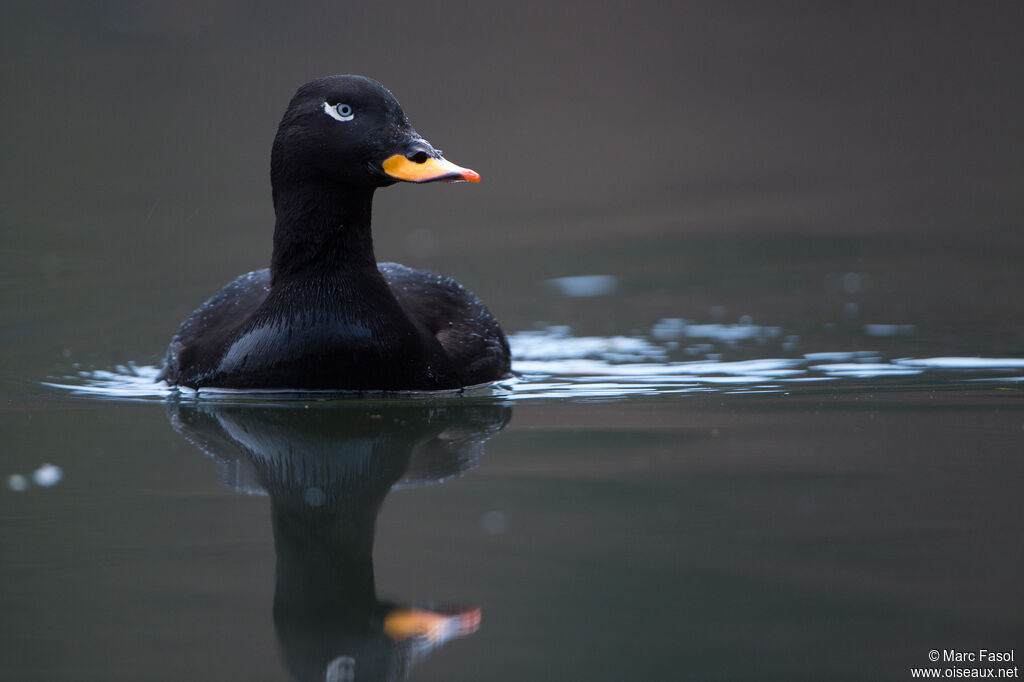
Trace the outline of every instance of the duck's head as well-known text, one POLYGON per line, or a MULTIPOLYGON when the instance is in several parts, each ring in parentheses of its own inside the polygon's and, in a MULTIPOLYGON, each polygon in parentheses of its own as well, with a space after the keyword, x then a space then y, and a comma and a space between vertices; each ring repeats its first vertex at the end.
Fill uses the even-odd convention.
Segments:
POLYGON ((476 172, 456 165, 443 158, 441 153, 415 131, 395 97, 378 82, 361 76, 343 75, 315 79, 299 88, 284 115, 274 142, 271 163, 272 181, 276 191, 289 184, 315 185, 327 188, 369 188, 389 185, 399 181, 420 183, 438 181, 461 181, 478 182, 480 177, 476 172))

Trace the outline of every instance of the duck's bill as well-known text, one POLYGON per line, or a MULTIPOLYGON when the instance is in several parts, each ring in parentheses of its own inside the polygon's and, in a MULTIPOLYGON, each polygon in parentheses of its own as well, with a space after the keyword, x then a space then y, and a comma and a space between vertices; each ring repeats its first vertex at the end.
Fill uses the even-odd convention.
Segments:
POLYGON ((421 183, 438 181, 455 182, 467 181, 476 183, 480 181, 480 174, 470 169, 464 168, 450 162, 443 158, 429 158, 422 163, 412 161, 402 155, 393 155, 385 160, 382 165, 385 174, 394 179, 408 182, 421 183))

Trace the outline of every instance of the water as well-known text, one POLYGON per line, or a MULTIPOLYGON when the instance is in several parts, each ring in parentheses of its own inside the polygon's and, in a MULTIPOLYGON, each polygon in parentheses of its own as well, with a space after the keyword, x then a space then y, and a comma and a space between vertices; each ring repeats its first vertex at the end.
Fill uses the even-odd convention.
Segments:
MULTIPOLYGON (((882 359, 877 352, 823 352, 794 358, 672 361, 682 350, 660 324, 658 337, 576 337, 563 327, 512 335, 518 378, 460 393, 408 396, 176 390, 155 382, 157 366, 85 372, 50 385, 74 416, 49 436, 78 437, 72 449, 88 457, 58 457, 68 476, 53 492, 31 482, 14 500, 19 552, 9 560, 25 614, 65 613, 73 618, 29 639, 33 618, 15 620, 23 672, 115 671, 126 679, 204 676, 224 660, 220 675, 237 680, 270 668, 299 679, 361 679, 469 677, 484 669, 495 679, 529 678, 542 662, 551 679, 646 679, 684 668, 700 679, 860 678, 909 668, 955 633, 959 647, 1013 647, 1018 629, 1023 418, 1019 404, 1024 358, 882 359), (417 635, 396 641, 386 635, 388 621, 408 612, 434 617, 417 635), (41 664, 49 647, 62 651, 62 665, 41 664), (76 618, 106 622, 107 628, 84 627, 76 618), (877 652, 866 663, 859 647, 877 652), (126 640, 137 656, 122 657, 126 640)), ((716 344, 734 342, 736 328, 715 327, 716 344)))
POLYGON ((498 19, 477 5, 319 8, 315 22, 299 9, 204 8, 203 13, 95 2, 79 9, 3 5, 3 203, 0 209, 0 680, 360 679, 621 680, 907 680, 933 649, 1024 651, 1023 595, 1024 351, 1021 95, 1020 16, 1008 6, 880 10, 660 5, 526 9, 498 19), (361 71, 389 85, 426 138, 484 177, 479 185, 386 188, 374 205, 377 256, 450 274, 481 296, 511 334, 517 378, 461 393, 407 396, 179 391, 153 381, 166 344, 180 321, 216 288, 270 260, 269 141, 288 96, 308 76, 361 71))

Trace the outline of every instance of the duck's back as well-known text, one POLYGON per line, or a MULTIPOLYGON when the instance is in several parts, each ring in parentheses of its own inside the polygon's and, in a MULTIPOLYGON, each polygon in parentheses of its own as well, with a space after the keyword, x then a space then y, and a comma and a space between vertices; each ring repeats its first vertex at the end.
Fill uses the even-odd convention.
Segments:
POLYGON ((510 352, 506 338, 498 322, 480 300, 454 280, 430 271, 412 269, 396 263, 380 263, 378 267, 399 304, 409 317, 436 338, 453 364, 462 373, 464 386, 480 384, 501 379, 510 373, 510 352))

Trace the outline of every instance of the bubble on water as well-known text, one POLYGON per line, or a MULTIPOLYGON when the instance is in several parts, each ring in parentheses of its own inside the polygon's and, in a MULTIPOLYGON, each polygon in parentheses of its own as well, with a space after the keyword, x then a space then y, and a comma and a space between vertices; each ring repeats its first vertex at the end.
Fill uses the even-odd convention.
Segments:
POLYGON ((508 517, 504 512, 493 510, 485 513, 481 516, 480 525, 483 531, 489 535, 498 535, 503 533, 507 530, 508 522, 508 517))
POLYGON ((21 492, 27 490, 29 486, 29 482, 27 478, 20 474, 14 474, 9 476, 8 483, 10 489, 15 492, 21 492))
POLYGON ((916 326, 912 324, 866 324, 864 327, 864 333, 869 336, 878 337, 912 336, 916 331, 916 326))
POLYGON ((63 470, 58 466, 47 463, 41 466, 33 472, 33 479, 38 486, 45 487, 51 487, 60 482, 63 477, 63 470))
POLYGON ((546 282, 555 288, 566 297, 597 297, 610 294, 617 290, 619 283, 619 277, 607 275, 587 275, 583 276, 569 276, 550 279, 546 282))

